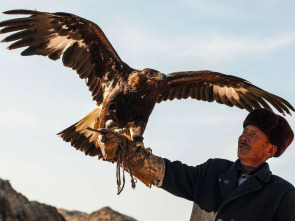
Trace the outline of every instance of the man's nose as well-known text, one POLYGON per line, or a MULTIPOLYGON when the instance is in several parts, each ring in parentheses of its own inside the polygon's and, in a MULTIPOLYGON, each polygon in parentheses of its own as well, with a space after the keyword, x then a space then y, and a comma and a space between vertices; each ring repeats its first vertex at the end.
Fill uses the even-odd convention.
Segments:
POLYGON ((241 139, 242 142, 246 142, 247 144, 248 140, 247 138, 244 134, 243 136, 242 134, 241 139))
POLYGON ((241 142, 248 143, 249 141, 247 137, 247 134, 243 133, 244 134, 241 134, 240 138, 241 142))

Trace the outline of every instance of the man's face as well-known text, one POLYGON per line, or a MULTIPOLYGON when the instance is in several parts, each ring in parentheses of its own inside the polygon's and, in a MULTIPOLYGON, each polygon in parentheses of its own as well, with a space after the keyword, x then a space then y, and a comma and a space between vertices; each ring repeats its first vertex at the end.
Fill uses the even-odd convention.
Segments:
POLYGON ((242 135, 239 137, 238 144, 238 157, 243 165, 251 166, 253 167, 257 167, 263 163, 276 152, 277 149, 275 145, 272 145, 269 141, 268 137, 258 128, 257 127, 252 125, 248 125, 243 131, 242 135))

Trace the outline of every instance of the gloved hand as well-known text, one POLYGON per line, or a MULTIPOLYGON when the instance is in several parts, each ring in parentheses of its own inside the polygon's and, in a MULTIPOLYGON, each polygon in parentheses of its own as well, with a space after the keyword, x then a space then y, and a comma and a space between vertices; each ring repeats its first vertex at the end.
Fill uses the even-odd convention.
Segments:
POLYGON ((137 180, 133 178, 133 174, 136 177, 149 187, 153 184, 154 185, 160 186, 164 176, 165 168, 164 162, 162 158, 152 154, 150 149, 146 149, 141 146, 137 146, 135 142, 131 141, 123 135, 114 132, 107 129, 99 129, 97 132, 101 133, 100 142, 102 142, 105 150, 105 155, 104 159, 108 161, 117 162, 117 174, 118 194, 123 190, 125 181, 124 174, 124 169, 129 173, 131 177, 132 187, 135 188, 135 180, 137 180), (120 167, 123 167, 123 183, 121 188, 121 182, 120 167))
POLYGON ((130 143, 131 141, 126 137, 125 136, 107 129, 101 128, 103 129, 95 130, 95 131, 99 132, 98 139, 99 144, 101 148, 102 155, 104 160, 110 161, 114 161, 117 157, 117 155, 118 151, 122 149, 122 150, 127 148, 128 144, 131 145, 130 143))

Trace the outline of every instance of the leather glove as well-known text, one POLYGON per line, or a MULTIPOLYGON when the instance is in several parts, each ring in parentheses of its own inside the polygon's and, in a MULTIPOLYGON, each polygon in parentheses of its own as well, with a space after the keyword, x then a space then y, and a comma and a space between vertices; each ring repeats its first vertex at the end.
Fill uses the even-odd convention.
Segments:
POLYGON ((137 146, 135 142, 131 141, 126 137, 118 133, 116 133, 107 129, 99 129, 98 132, 104 137, 100 137, 100 142, 102 142, 105 147, 105 154, 106 152, 105 160, 115 162, 117 162, 117 174, 118 194, 123 190, 125 181, 124 174, 124 169, 129 173, 131 177, 132 187, 135 188, 136 179, 132 177, 134 176, 136 177, 143 182, 146 186, 151 187, 152 183, 154 185, 161 186, 163 179, 165 170, 165 166, 164 162, 162 158, 152 154, 150 149, 147 149, 142 146, 137 146), (121 188, 121 184, 120 167, 124 168, 123 171, 123 184, 121 188))

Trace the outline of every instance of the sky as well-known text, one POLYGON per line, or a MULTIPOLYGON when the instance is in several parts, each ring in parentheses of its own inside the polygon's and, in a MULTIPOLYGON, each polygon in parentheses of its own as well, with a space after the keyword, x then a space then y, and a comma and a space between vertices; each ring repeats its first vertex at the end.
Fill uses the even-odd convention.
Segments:
MULTIPOLYGON (((9 0, 1 3, 1 11, 13 9, 27 9, 51 12, 65 12, 72 13, 92 21, 100 26, 123 61, 136 69, 153 68, 165 73, 194 70, 211 70, 244 78, 261 88, 282 97, 295 106, 295 64, 294 60, 295 48, 295 1, 259 0, 254 2, 227 0, 223 1, 163 0, 123 0, 70 0, 49 1, 31 0, 21 1, 9 0)), ((140 182, 134 191, 127 177, 124 191, 117 197, 116 192, 115 165, 107 162, 98 161, 96 157, 89 157, 71 147, 69 143, 63 141, 56 134, 84 117, 96 107, 85 84, 74 71, 63 66, 61 61, 53 61, 42 56, 22 57, 19 50, 9 51, 7 43, 0 43, 0 80, 0 132, 1 136, 0 157, 0 178, 9 180, 13 187, 31 200, 34 200, 61 208, 91 212, 106 206, 141 221, 156 220, 189 220, 192 207, 192 202, 174 196, 161 189, 154 187, 150 189, 140 182)), ((237 141, 242 131, 242 123, 248 111, 217 104, 188 99, 163 102, 157 105, 150 117, 144 136, 145 147, 152 147, 154 154, 172 160, 178 160, 189 165, 198 165, 210 158, 222 158, 236 161, 237 141)), ((284 178, 294 185, 295 143, 292 143, 282 156, 268 161, 272 172, 284 178)), ((285 116, 291 126, 295 130, 295 116, 285 116)), ((0 14, 0 21, 18 17, 0 14)))

